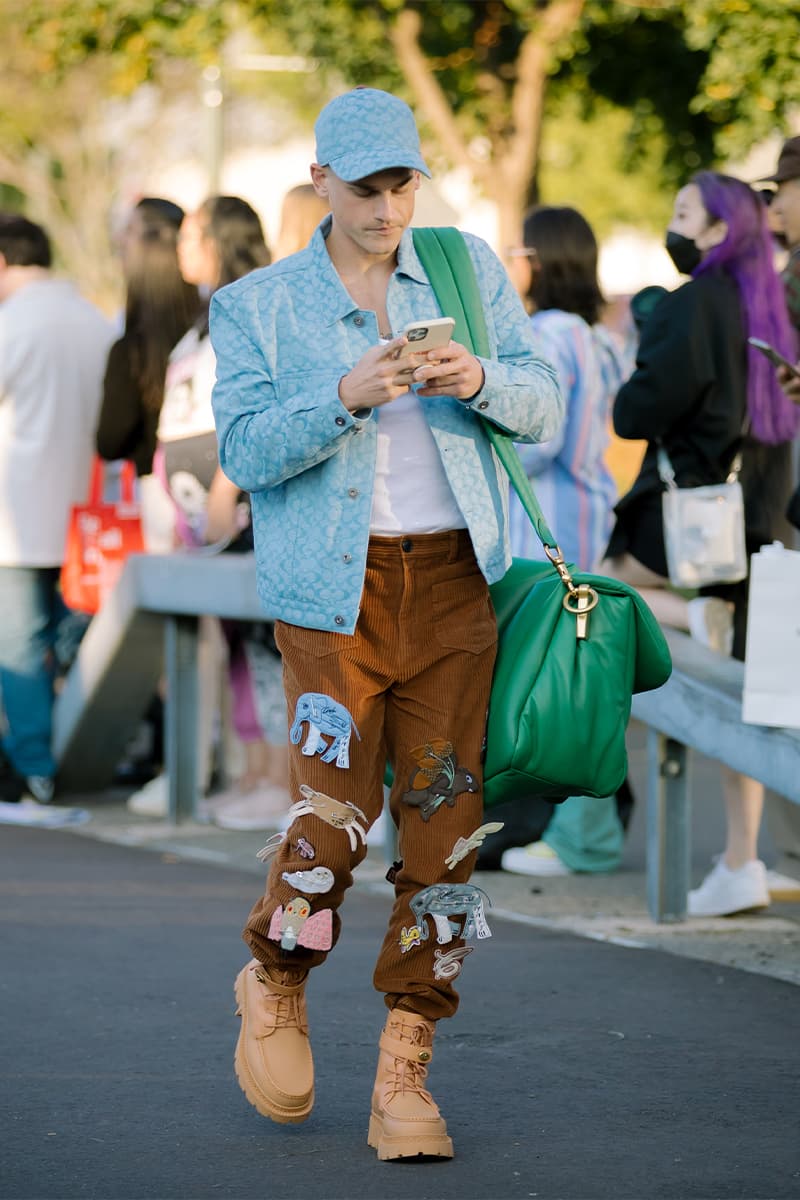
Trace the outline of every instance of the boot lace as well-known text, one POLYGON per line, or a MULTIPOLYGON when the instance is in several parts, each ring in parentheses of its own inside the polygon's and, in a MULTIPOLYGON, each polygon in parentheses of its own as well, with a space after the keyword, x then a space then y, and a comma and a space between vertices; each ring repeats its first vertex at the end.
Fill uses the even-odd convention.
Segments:
MULTIPOLYGON (((393 1058, 393 1073, 389 1083, 388 1100, 405 1093, 415 1093, 428 1104, 435 1106, 433 1098, 424 1086, 427 1076, 427 1066, 421 1063, 402 1058, 393 1058)), ((408 1040, 416 1047, 427 1047, 430 1043, 425 1029, 421 1026, 415 1026, 409 1038, 407 1029, 400 1025, 391 1031, 401 1040, 408 1040)))
POLYGON ((307 1023, 304 1017, 304 997, 301 991, 295 992, 287 995, 271 990, 269 986, 272 981, 266 973, 256 970, 256 978, 266 986, 262 994, 265 1012, 269 1018, 270 1029, 297 1028, 307 1033, 307 1023))

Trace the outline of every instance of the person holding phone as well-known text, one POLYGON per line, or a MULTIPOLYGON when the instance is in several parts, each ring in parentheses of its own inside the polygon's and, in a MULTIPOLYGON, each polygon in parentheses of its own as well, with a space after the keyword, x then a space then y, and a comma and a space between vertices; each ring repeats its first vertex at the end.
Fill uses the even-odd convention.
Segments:
POLYGON ((796 403, 800 405, 800 362, 793 368, 789 368, 782 366, 778 369, 778 379, 784 394, 796 403))
POLYGON ((485 308, 493 358, 479 359, 455 340, 423 353, 403 328, 433 326, 444 315, 412 243, 410 227, 421 176, 428 175, 412 111, 397 96, 360 87, 329 102, 318 116, 312 183, 331 208, 307 249, 214 294, 210 330, 218 361, 214 405, 222 468, 252 499, 259 594, 275 625, 289 710, 291 825, 264 852, 275 851, 265 890, 251 912, 243 937, 255 956, 237 976, 236 991, 242 1023, 235 1061, 240 1086, 259 1112, 277 1122, 302 1122, 311 1111, 315 1089, 304 994, 309 971, 324 961, 341 931, 340 904, 365 851, 365 833, 382 811, 386 760, 394 772, 389 811, 399 828, 400 860, 392 869, 395 901, 373 978, 389 1012, 381 1040, 367 1139, 381 1159, 452 1156, 452 1142, 425 1080, 437 1020, 454 1014, 467 926, 487 937, 481 892, 468 884, 483 816, 481 757, 497 634, 488 588, 510 565, 505 488, 480 416, 525 441, 544 441, 556 434, 564 411, 553 368, 539 357, 522 303, 498 259, 480 238, 465 236, 485 308))
MULTIPOLYGON (((781 392, 774 367, 747 338, 760 339, 791 360, 796 354, 796 343, 779 278, 774 269, 765 206, 756 192, 741 180, 703 170, 678 192, 665 244, 677 268, 692 279, 661 299, 643 325, 635 372, 617 393, 613 422, 620 437, 649 441, 639 476, 616 508, 617 519, 602 570, 637 587, 662 623, 685 630, 715 650, 744 659, 747 582, 701 589, 700 596, 690 600, 668 588, 657 455, 660 444, 665 446, 681 488, 723 482, 737 451, 741 448, 747 554, 781 535, 791 480, 791 442, 800 427, 800 413, 781 392)), ((769 905, 766 868, 758 858, 757 843, 764 799, 763 786, 723 767, 727 823, 727 846, 709 875, 689 896, 689 914, 699 916, 724 915, 769 905)))

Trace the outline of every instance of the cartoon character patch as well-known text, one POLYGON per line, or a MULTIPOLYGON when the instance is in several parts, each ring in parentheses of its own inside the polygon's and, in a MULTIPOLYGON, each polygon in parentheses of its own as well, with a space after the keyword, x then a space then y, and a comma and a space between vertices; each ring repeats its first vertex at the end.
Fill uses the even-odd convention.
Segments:
POLYGON ((413 925, 410 927, 402 927, 399 941, 401 953, 405 953, 414 947, 421 945, 421 941, 424 936, 423 931, 419 925, 413 925))
POLYGON ((479 791, 479 785, 475 776, 463 766, 457 765, 452 743, 444 739, 436 738, 410 752, 419 767, 410 777, 410 789, 402 795, 402 801, 411 806, 419 807, 422 818, 427 822, 443 802, 453 808, 457 796, 463 793, 475 793, 479 791))
POLYGON ((462 968, 463 959, 473 951, 474 947, 463 946, 454 948, 447 952, 438 949, 434 950, 434 978, 438 980, 452 980, 458 976, 462 968))
POLYGON ((476 935, 479 939, 491 937, 491 932, 485 918, 484 899, 491 905, 489 898, 483 890, 472 884, 431 885, 415 894, 409 903, 417 923, 421 928, 423 940, 428 940, 429 928, 425 918, 426 913, 432 918, 437 932, 437 941, 440 945, 449 943, 455 935, 467 939, 476 935), (463 929, 461 922, 451 919, 460 915, 464 916, 463 929))
POLYGON ((262 863, 266 863, 278 850, 281 846, 286 836, 285 832, 278 832, 270 836, 266 843, 257 853, 257 857, 262 863))
POLYGON ((357 836, 361 838, 362 844, 366 844, 366 832, 367 818, 360 808, 348 802, 340 802, 302 783, 299 789, 303 799, 293 804, 288 813, 290 820, 307 815, 315 815, 336 829, 342 829, 348 834, 351 850, 355 850, 357 845, 357 836))
POLYGON ((480 826, 471 834, 467 838, 459 837, 454 844, 451 854, 444 860, 450 871, 470 852, 479 848, 488 835, 500 831, 504 826, 504 822, 489 822, 480 826))
POLYGON ((323 762, 330 763, 335 761, 337 767, 348 768, 350 739, 353 730, 360 741, 360 736, 349 712, 343 705, 322 693, 304 693, 297 700, 294 720, 289 731, 291 743, 296 745, 301 741, 304 723, 308 723, 308 731, 301 750, 303 755, 312 756, 319 753, 323 762), (323 735, 332 739, 329 745, 323 735))
POLYGON ((295 897, 287 904, 285 909, 279 905, 272 915, 268 935, 270 939, 279 941, 282 949, 288 951, 294 950, 298 945, 317 950, 330 950, 332 945, 332 909, 327 909, 311 914, 309 901, 302 897, 295 897))
POLYGON ((286 871, 282 873, 282 879, 289 883, 293 888, 306 894, 325 893, 331 889, 334 883, 334 874, 329 868, 319 866, 308 870, 300 870, 292 872, 286 871))

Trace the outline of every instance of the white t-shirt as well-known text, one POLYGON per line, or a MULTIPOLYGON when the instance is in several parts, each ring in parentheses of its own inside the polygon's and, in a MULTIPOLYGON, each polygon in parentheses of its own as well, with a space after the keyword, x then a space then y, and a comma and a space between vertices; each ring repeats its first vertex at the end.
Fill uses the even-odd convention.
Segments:
POLYGON ((404 533, 429 533, 466 527, 466 522, 458 506, 446 475, 436 443, 423 411, 422 402, 412 390, 374 411, 378 421, 376 466, 370 527, 371 534, 394 536, 404 533))
POLYGON ((218 464, 217 440, 211 402, 216 369, 216 361, 210 338, 194 328, 188 331, 171 352, 166 374, 164 399, 159 417, 156 457, 153 475, 141 480, 142 520, 146 547, 150 553, 165 553, 175 548, 176 532, 181 540, 199 544, 203 541, 208 492, 218 464))
POLYGON ((66 281, 42 275, 21 287, 0 305, 0 566, 56 567, 61 566, 71 505, 86 501, 107 356, 115 336, 113 326, 66 281))

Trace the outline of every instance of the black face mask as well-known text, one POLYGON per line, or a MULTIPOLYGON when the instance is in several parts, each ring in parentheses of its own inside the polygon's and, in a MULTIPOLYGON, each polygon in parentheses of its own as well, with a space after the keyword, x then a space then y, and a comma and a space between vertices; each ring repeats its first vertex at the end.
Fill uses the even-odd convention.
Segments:
POLYGON ((665 243, 666 249, 676 268, 682 274, 690 275, 702 260, 702 255, 694 240, 673 231, 667 231, 665 243))

